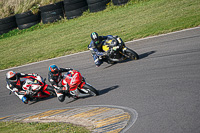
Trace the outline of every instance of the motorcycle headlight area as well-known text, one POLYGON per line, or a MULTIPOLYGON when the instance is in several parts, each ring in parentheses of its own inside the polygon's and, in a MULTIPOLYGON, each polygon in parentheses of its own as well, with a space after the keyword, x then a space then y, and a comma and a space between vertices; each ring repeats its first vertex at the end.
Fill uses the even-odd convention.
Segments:
POLYGON ((112 48, 114 49, 112 50, 117 51, 115 50, 119 49, 119 46, 116 46, 112 48))
POLYGON ((25 82, 23 84, 23 89, 26 90, 30 90, 28 89, 34 90, 32 91, 39 90, 41 88, 40 83, 40 82, 35 79, 29 79, 25 80, 25 82))

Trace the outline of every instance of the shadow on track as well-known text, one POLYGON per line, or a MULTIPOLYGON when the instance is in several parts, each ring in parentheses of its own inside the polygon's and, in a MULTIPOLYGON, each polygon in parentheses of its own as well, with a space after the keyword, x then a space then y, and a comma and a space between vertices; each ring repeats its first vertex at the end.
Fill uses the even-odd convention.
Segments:
POLYGON ((42 98, 30 101, 29 101, 28 105, 31 105, 41 101, 50 100, 48 99, 56 98, 56 96, 49 96, 51 97, 42 98))
MULTIPOLYGON (((112 86, 110 87, 99 91, 99 95, 102 95, 108 93, 108 92, 113 90, 119 87, 118 85, 114 85, 116 86, 112 86)), ((74 99, 68 102, 65 103, 68 104, 76 101, 80 99, 86 99, 84 98, 94 97, 90 95, 86 96, 80 97, 78 99, 74 99)))
MULTIPOLYGON (((157 51, 149 51, 151 52, 147 52, 139 55, 139 59, 138 60, 145 58, 152 54, 156 52, 157 51)), ((117 62, 113 64, 109 64, 111 65, 105 67, 104 69, 108 68, 116 64, 121 63, 125 63, 130 61, 134 61, 136 60, 126 59, 125 60, 117 62)))
POLYGON ((102 95, 108 93, 108 92, 118 88, 119 86, 120 85, 117 85, 110 87, 99 91, 99 95, 102 95))
POLYGON ((157 51, 149 51, 151 52, 147 52, 139 55, 139 59, 142 59, 148 57, 150 55, 155 53, 157 51))

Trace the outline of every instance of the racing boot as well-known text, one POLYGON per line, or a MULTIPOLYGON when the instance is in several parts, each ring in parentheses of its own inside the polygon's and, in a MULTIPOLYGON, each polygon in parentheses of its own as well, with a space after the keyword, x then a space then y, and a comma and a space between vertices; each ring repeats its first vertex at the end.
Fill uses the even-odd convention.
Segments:
POLYGON ((25 96, 24 95, 21 99, 24 104, 28 104, 28 98, 25 96))
POLYGON ((57 96, 59 101, 62 102, 65 100, 65 95, 63 91, 64 90, 54 89, 55 92, 57 96))
POLYGON ((69 99, 71 96, 69 92, 65 92, 65 97, 66 95, 69 99))

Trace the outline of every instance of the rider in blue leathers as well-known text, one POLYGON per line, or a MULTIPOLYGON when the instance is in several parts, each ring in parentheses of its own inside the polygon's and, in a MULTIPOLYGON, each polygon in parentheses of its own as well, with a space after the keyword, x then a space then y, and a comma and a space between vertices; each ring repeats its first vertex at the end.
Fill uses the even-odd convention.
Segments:
POLYGON ((102 46, 104 42, 107 38, 112 37, 112 35, 102 36, 97 36, 99 35, 95 32, 91 33, 91 38, 92 40, 88 46, 88 50, 89 48, 92 54, 92 56, 96 65, 96 67, 99 67, 103 62, 107 62, 109 63, 104 57, 102 60, 101 56, 108 55, 109 52, 105 52, 102 50, 102 46))

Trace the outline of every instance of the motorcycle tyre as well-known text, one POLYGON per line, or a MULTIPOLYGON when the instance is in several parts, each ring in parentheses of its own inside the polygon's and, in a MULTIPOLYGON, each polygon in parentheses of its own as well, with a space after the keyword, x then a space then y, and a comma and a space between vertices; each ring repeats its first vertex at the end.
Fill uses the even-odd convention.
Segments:
POLYGON ((110 56, 104 56, 102 59, 102 61, 108 63, 108 64, 112 64, 112 65, 116 63, 116 62, 111 60, 109 57, 110 56))
POLYGON ((117 62, 111 61, 113 60, 108 59, 107 63, 112 65, 116 63, 117 62))
POLYGON ((128 48, 127 49, 125 54, 131 58, 128 59, 134 60, 138 60, 139 59, 139 55, 134 51, 128 48))
POLYGON ((98 96, 99 94, 99 92, 93 87, 87 84, 86 84, 82 87, 87 90, 88 90, 90 95, 94 96, 98 96))

